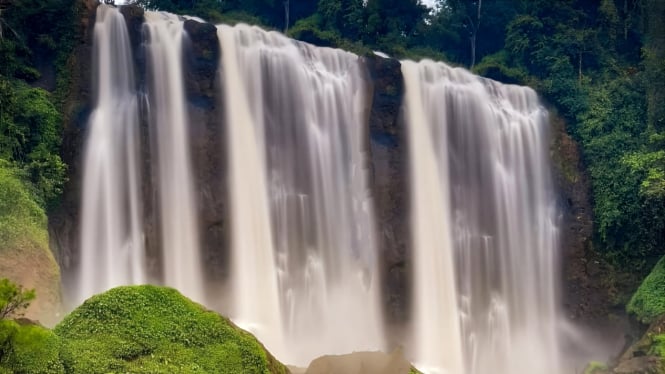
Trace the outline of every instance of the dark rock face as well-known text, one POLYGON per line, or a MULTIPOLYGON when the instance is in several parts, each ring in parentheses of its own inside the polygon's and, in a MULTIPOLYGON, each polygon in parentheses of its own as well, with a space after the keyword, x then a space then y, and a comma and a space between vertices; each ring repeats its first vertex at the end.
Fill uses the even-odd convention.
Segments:
POLYGON ((380 251, 381 280, 386 319, 390 323, 399 323, 408 319, 410 287, 409 270, 409 254, 408 243, 410 243, 408 197, 408 172, 407 168, 408 154, 405 124, 402 118, 401 111, 404 92, 404 86, 400 61, 393 59, 387 59, 376 56, 367 56, 364 60, 374 87, 369 123, 370 156, 371 170, 370 181, 373 192, 375 206, 378 244, 380 251))
MULTIPOLYGON (((550 119, 552 136, 550 153, 552 161, 554 181, 558 192, 559 206, 562 216, 560 224, 562 288, 563 307, 567 318, 579 328, 587 329, 587 336, 606 348, 604 352, 620 352, 633 338, 635 327, 629 320, 623 307, 619 302, 616 272, 593 247, 593 213, 590 184, 577 143, 566 132, 565 124, 562 119, 553 114, 550 119)), ((570 350, 584 350, 589 347, 578 346, 581 342, 571 341, 566 344, 570 350)))
POLYGON ((63 126, 63 139, 61 151, 61 157, 68 166, 68 181, 65 186, 60 205, 49 212, 49 224, 50 246, 59 264, 63 270, 63 287, 67 287, 66 269, 73 267, 78 261, 79 211, 81 188, 82 160, 87 122, 92 108, 92 74, 93 34, 96 15, 97 1, 91 0, 77 0, 81 8, 85 9, 80 25, 79 42, 67 63, 67 67, 70 74, 68 93, 64 107, 63 126))
POLYGON ((216 27, 211 24, 188 20, 183 24, 188 36, 185 46, 185 86, 190 126, 189 132, 191 145, 192 162, 195 176, 195 191, 197 191, 202 258, 209 280, 222 280, 229 272, 229 244, 230 240, 228 220, 228 204, 226 152, 226 140, 222 124, 223 116, 221 90, 221 76, 217 72, 220 59, 220 50, 216 27))
POLYGON ((662 358, 653 350, 655 336, 662 336, 665 332, 665 316, 662 316, 651 324, 643 336, 626 350, 621 356, 611 372, 625 374, 658 374, 665 372, 665 363, 662 358))

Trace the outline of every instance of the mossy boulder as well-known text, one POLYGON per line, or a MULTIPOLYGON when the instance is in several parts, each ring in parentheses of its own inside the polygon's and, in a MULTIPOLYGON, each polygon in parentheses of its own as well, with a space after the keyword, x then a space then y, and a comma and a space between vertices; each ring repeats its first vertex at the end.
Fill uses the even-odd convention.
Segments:
POLYGON ((65 373, 64 368, 60 360, 59 355, 61 344, 60 338, 50 330, 37 324, 4 320, 0 322, 0 373, 31 373, 58 374, 65 373))
POLYGON ((26 317, 37 320, 48 325, 53 324, 59 319, 57 313, 60 307, 60 277, 59 268, 49 248, 46 224, 47 220, 43 209, 39 206, 25 183, 21 180, 19 171, 8 162, 0 159, 0 278, 7 278, 13 282, 21 285, 27 289, 35 289, 37 298, 26 312, 26 317))
POLYGON ((118 372, 147 373, 288 373, 287 368, 280 363, 250 334, 238 328, 227 319, 187 299, 174 289, 152 286, 130 286, 116 288, 91 298, 65 318, 55 329, 56 335, 62 338, 63 345, 61 355, 66 373, 95 373, 118 372))
POLYGON ((630 300, 627 306, 627 312, 635 315, 638 320, 644 323, 651 323, 655 321, 658 316, 665 314, 665 286, 665 257, 662 257, 648 276, 644 280, 630 300))

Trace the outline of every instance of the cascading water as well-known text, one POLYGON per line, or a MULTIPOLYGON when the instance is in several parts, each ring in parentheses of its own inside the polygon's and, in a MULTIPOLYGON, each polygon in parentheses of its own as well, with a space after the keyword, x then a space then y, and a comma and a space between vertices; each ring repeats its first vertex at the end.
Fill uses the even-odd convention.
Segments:
POLYGON ((140 185, 137 160, 138 150, 138 109, 131 48, 124 17, 115 9, 101 4, 97 10, 97 19, 94 31, 94 77, 95 107, 90 117, 88 138, 84 158, 84 173, 80 238, 81 252, 78 285, 74 302, 80 302, 91 295, 119 285, 146 282, 145 259, 141 218, 140 185))
MULTIPOLYGON (((258 336, 282 361, 303 365, 319 355, 386 348, 380 304, 373 210, 367 179, 367 79, 357 55, 296 42, 279 34, 243 25, 217 28, 222 50, 221 73, 225 132, 228 146, 232 241, 232 318, 258 336)), ((412 197, 413 265, 413 343, 408 346, 423 369, 451 374, 499 373, 503 374, 560 373, 556 284, 557 215, 548 174, 546 116, 535 93, 527 88, 502 85, 435 62, 404 62, 412 197)), ((173 286, 197 301, 204 299, 197 216, 188 137, 188 118, 183 77, 183 40, 186 36, 180 17, 146 11, 144 33, 147 114, 151 149, 139 151, 139 116, 132 50, 123 16, 115 8, 99 5, 95 30, 95 108, 91 115, 84 165, 79 283, 75 302, 117 285, 153 282, 173 286), (142 188, 139 154, 150 151, 156 197, 162 278, 148 276, 144 243, 142 188)))
POLYGON ((270 225, 268 192, 265 171, 265 158, 261 128, 254 126, 236 50, 233 30, 224 25, 218 28, 219 38, 224 49, 222 54, 226 92, 227 113, 226 117, 230 142, 229 147, 229 159, 231 179, 231 199, 233 219, 232 225, 233 273, 234 319, 239 325, 257 333, 268 347, 279 349, 280 354, 284 343, 282 327, 272 233, 270 225))
POLYGON ((202 302, 204 297, 196 206, 194 194, 187 127, 188 121, 185 104, 182 59, 182 47, 185 34, 182 20, 177 16, 166 13, 146 12, 144 25, 147 34, 148 80, 150 82, 148 91, 149 117, 152 132, 156 135, 156 150, 158 162, 160 209, 162 244, 163 280, 166 285, 176 288, 192 299, 202 302))
POLYGON ((144 283, 149 281, 168 285, 176 288, 194 300, 203 301, 203 282, 200 262, 195 200, 193 195, 183 80, 182 55, 183 23, 178 17, 163 13, 147 12, 145 16, 148 93, 147 97, 152 149, 157 159, 159 208, 163 275, 160 280, 148 275, 142 223, 142 202, 139 154, 139 111, 132 50, 125 20, 116 8, 100 5, 97 11, 94 48, 96 105, 90 119, 90 128, 85 152, 81 230, 81 259, 77 292, 74 302, 80 302, 91 295, 119 285, 144 283))
POLYGON ((320 355, 381 348, 383 344, 371 201, 366 180, 365 127, 366 87, 358 57, 346 52, 299 43, 276 33, 242 25, 232 28, 223 26, 218 29, 222 45, 227 119, 229 131, 232 188, 233 268, 235 319, 260 325, 256 334, 263 339, 261 328, 283 333, 284 345, 289 350, 280 356, 288 362, 303 364, 320 355))
POLYGON ((414 248, 414 332, 416 361, 437 371, 454 374, 477 373, 560 373, 559 349, 556 330, 558 320, 556 304, 556 250, 558 246, 555 201, 548 172, 546 112, 542 108, 534 91, 528 88, 501 84, 477 77, 464 70, 429 61, 417 63, 405 61, 402 66, 406 84, 406 104, 411 152, 414 248))

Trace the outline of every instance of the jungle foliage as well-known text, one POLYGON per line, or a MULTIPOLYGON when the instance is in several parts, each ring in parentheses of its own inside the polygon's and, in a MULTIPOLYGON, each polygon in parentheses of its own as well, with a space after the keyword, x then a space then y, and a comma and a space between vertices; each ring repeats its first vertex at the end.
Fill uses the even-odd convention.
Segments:
POLYGON ((62 115, 68 82, 67 61, 77 41, 80 21, 81 3, 67 0, 12 0, 7 8, 0 12, 0 159, 7 161, 20 170, 20 177, 27 181, 35 198, 43 208, 49 208, 58 202, 66 177, 66 166, 60 158, 62 115))

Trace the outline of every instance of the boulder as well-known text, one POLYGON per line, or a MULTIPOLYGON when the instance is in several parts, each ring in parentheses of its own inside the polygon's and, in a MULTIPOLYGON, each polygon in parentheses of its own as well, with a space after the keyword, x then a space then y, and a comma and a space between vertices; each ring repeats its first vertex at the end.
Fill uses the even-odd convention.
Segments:
POLYGON ((119 287, 88 299, 61 322, 54 331, 63 344, 60 356, 68 373, 95 373, 118 372, 147 373, 179 373, 186 372, 209 373, 288 373, 288 369, 274 358, 255 337, 234 325, 230 320, 187 299, 174 289, 147 285, 119 287))

